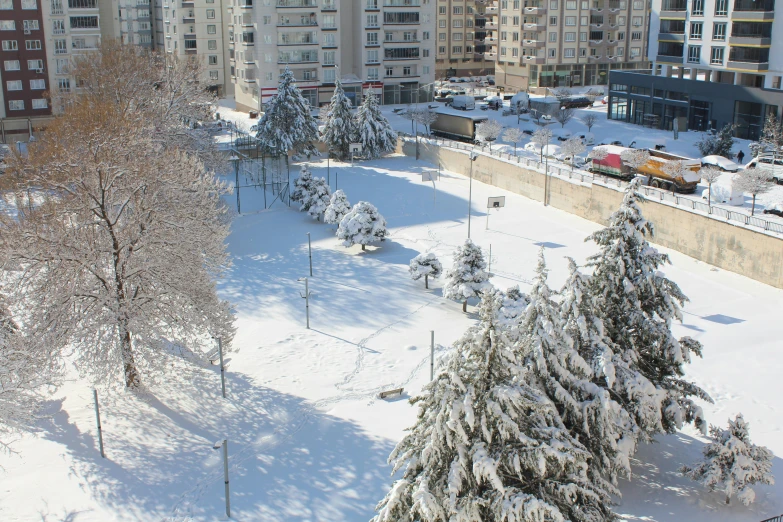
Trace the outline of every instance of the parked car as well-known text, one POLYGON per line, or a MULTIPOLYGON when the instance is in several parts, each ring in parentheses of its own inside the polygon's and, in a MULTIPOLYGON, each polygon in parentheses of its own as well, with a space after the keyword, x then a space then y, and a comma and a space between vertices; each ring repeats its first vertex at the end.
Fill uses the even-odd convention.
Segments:
POLYGON ((608 102, 608 96, 604 96, 601 100, 602 105, 603 104, 607 104, 608 102))
POLYGON ((736 172, 740 169, 740 165, 727 158, 717 155, 709 155, 711 156, 706 156, 701 159, 702 166, 710 165, 718 167, 721 170, 728 172, 736 172))
POLYGON ((462 83, 469 83, 473 80, 469 77, 460 77, 459 80, 462 83))
POLYGON ((449 77, 449 82, 452 83, 457 83, 459 82, 459 78, 457 77, 451 77, 450 79, 449 77))
POLYGON ((568 98, 562 101, 561 106, 565 108, 584 108, 591 107, 592 103, 588 98, 584 97, 571 97, 573 98, 568 98))
POLYGON ((781 204, 777 204, 770 208, 762 210, 764 214, 769 214, 774 215, 779 217, 783 217, 783 205, 781 204))

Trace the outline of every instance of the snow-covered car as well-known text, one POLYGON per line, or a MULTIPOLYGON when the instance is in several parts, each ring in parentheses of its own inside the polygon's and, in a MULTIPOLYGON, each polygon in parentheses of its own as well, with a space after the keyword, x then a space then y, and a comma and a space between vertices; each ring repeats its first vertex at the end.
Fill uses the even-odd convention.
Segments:
POLYGON ((562 157, 561 152, 561 147, 557 145, 547 145, 543 151, 543 155, 554 158, 559 159, 558 156, 562 157))
POLYGON ((771 207, 763 210, 763 214, 767 214, 774 215, 779 217, 783 217, 783 202, 781 202, 771 206, 771 207))
POLYGON ((717 155, 709 155, 711 156, 706 156, 701 159, 702 166, 709 165, 715 166, 724 171, 729 172, 736 172, 740 169, 740 165, 727 158, 717 155))
POLYGON ((459 80, 462 83, 469 83, 473 80, 469 77, 460 77, 459 80))
POLYGON ((459 81, 460 81, 458 77, 451 77, 450 79, 449 77, 449 82, 452 83, 459 83, 459 81))
POLYGON ((607 104, 608 102, 608 96, 604 96, 601 100, 602 105, 603 104, 607 104))

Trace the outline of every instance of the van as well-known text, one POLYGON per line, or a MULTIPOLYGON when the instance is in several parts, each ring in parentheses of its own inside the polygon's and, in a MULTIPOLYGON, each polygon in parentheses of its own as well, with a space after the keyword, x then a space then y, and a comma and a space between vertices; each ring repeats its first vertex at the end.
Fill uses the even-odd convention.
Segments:
POLYGON ((466 111, 475 109, 475 99, 471 96, 461 95, 463 96, 454 96, 451 104, 452 108, 466 111))
POLYGON ((777 183, 783 185, 783 153, 771 152, 762 152, 757 157, 752 159, 745 167, 745 169, 754 168, 758 168, 768 172, 770 179, 774 180, 777 183))

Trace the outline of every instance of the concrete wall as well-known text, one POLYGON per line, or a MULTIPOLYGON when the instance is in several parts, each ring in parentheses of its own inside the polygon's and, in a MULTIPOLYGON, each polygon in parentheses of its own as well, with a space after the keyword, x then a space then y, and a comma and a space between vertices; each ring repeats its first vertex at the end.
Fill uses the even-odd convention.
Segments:
MULTIPOLYGON (((654 243, 680 252, 699 260, 779 288, 783 288, 783 239, 648 199, 643 205, 644 216, 655 225, 654 243)), ((623 193, 617 189, 599 184, 580 183, 550 176, 549 205, 600 224, 605 224, 622 201, 623 193)), ((479 155, 473 166, 473 179, 543 202, 545 176, 540 172, 484 155, 479 155)), ((440 166, 447 170, 468 176, 470 171, 470 162, 467 152, 421 143, 420 148, 420 159, 440 166)), ((415 156, 415 144, 401 141, 400 151, 409 156, 415 156)))

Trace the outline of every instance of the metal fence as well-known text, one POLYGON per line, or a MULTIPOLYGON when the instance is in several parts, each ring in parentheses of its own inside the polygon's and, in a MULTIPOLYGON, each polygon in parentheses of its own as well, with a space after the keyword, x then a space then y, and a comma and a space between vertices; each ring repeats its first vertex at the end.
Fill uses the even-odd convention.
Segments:
MULTIPOLYGON (((710 218, 738 224, 742 226, 755 227, 764 231, 783 236, 783 222, 770 220, 717 206, 713 206, 695 199, 678 195, 672 192, 643 185, 642 192, 648 199, 669 203, 688 211, 704 213, 710 218)), ((469 151, 503 160, 512 163, 523 165, 527 168, 543 173, 546 165, 536 159, 526 158, 522 156, 495 151, 485 150, 472 144, 441 138, 424 137, 420 136, 419 142, 450 148, 469 151)), ((563 166, 556 163, 548 165, 547 172, 551 175, 570 180, 588 183, 598 182, 608 187, 615 187, 621 190, 626 189, 629 183, 620 179, 563 166)), ((401 134, 408 141, 414 141, 414 136, 401 134)), ((774 522, 783 522, 782 519, 774 522)))
POLYGON ((762 521, 763 522, 783 522, 783 515, 779 515, 762 521))

